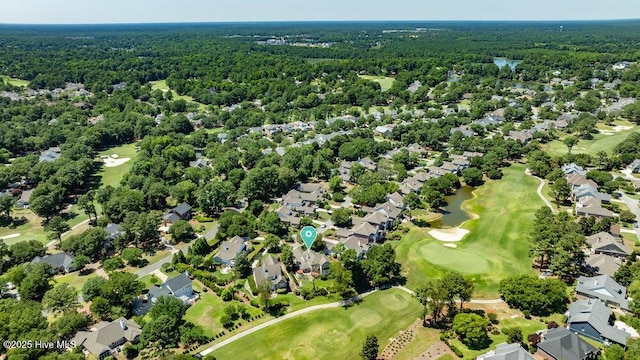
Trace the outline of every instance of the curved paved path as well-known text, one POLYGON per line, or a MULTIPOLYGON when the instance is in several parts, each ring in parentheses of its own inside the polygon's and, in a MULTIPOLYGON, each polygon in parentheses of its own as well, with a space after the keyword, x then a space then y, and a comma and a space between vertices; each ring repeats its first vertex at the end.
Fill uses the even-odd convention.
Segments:
MULTIPOLYGON (((237 334, 216 344, 215 344, 199 353, 201 356, 205 356, 214 351, 253 333, 281 322, 288 319, 296 317, 303 314, 318 310, 340 307, 344 305, 344 301, 339 301, 331 303, 312 306, 286 314, 286 315, 273 319, 237 334)), ((495 304, 502 303, 503 299, 472 299, 469 303, 482 304, 495 304)), ((415 296, 415 292, 403 286, 394 286, 394 288, 404 291, 415 296)), ((358 295, 359 300, 380 290, 378 288, 365 293, 358 295)))
POLYGON ((556 213, 557 211, 549 201, 550 200, 546 199, 542 193, 542 190, 545 184, 545 180, 530 173, 529 169, 526 169, 525 172, 528 175, 532 176, 537 179, 540 180, 540 184, 537 189, 537 193, 540 198, 545 204, 545 205, 551 209, 552 213, 556 213))

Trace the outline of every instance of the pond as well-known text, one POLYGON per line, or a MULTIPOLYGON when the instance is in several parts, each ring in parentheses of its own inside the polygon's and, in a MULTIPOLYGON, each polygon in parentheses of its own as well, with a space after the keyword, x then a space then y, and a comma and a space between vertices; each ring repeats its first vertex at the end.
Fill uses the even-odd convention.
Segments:
POLYGON ((519 60, 515 60, 504 58, 497 57, 493 59, 493 63, 499 67, 500 68, 505 67, 503 66, 508 65, 513 71, 517 65, 523 61, 519 60))
POLYGON ((443 209, 443 216, 437 220, 430 223, 430 226, 434 228, 444 228, 455 227, 472 218, 470 214, 462 209, 463 202, 474 197, 472 193, 475 188, 467 186, 464 186, 457 190, 454 195, 444 197, 447 204, 443 209))

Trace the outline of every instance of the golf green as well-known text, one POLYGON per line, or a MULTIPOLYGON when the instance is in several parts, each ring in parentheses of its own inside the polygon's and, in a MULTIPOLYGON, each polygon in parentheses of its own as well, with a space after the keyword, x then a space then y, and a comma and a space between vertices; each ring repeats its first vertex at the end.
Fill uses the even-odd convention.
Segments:
POLYGON ((474 219, 467 221, 460 227, 469 231, 462 241, 455 242, 456 248, 443 246, 447 243, 436 240, 428 234, 429 228, 420 228, 412 226, 410 231, 399 241, 393 243, 396 250, 397 260, 401 264, 409 288, 416 289, 424 285, 429 279, 441 277, 447 271, 457 271, 468 276, 474 281, 475 287, 474 297, 495 298, 498 294, 497 289, 499 281, 511 275, 532 272, 528 241, 533 218, 535 211, 544 205, 536 191, 539 181, 525 173, 526 166, 522 164, 514 164, 508 168, 503 169, 504 176, 501 180, 489 181, 474 191, 476 197, 463 203, 463 209, 477 215, 474 219))

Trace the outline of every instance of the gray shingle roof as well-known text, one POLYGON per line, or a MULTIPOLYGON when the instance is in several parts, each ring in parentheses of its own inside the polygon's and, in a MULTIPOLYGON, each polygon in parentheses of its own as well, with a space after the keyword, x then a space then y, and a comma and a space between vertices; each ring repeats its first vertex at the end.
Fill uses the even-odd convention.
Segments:
POLYGON ((539 348, 556 359, 559 360, 584 360, 591 354, 595 354, 598 350, 574 333, 564 328, 555 328, 547 331, 544 340, 538 344, 539 348))
POLYGON ((192 282, 189 276, 188 270, 172 278, 167 279, 163 285, 163 287, 167 287, 173 293, 191 284, 192 282))
POLYGON ((597 298, 603 301, 612 302, 618 304, 623 308, 628 308, 628 301, 626 298, 626 287, 620 285, 608 275, 599 275, 601 276, 587 277, 582 276, 578 278, 578 283, 576 287, 576 292, 592 298, 597 298))
POLYGON ((509 344, 505 343, 500 344, 496 345, 496 349, 484 354, 477 357, 476 360, 534 360, 535 358, 528 353, 520 344, 516 343, 509 344))
MULTIPOLYGON (((580 329, 580 323, 587 323, 593 327, 602 337, 618 344, 625 345, 627 340, 630 335, 624 331, 609 325, 609 319, 612 313, 610 309, 606 307, 603 303, 595 299, 583 300, 572 303, 569 312, 569 317, 568 322, 570 329, 576 331, 580 329)), ((594 339, 599 341, 601 339, 594 339)))
POLYGON ((57 269, 61 268, 61 267, 67 270, 71 270, 74 257, 70 254, 66 252, 63 252, 51 255, 46 255, 43 257, 36 256, 32 261, 32 263, 47 263, 57 269))
POLYGON ((122 317, 111 322, 101 322, 96 326, 96 330, 91 332, 79 331, 74 338, 77 344, 82 346, 93 354, 97 356, 106 351, 110 350, 109 345, 117 342, 122 339, 126 341, 131 341, 140 335, 141 331, 140 327, 133 321, 122 317))

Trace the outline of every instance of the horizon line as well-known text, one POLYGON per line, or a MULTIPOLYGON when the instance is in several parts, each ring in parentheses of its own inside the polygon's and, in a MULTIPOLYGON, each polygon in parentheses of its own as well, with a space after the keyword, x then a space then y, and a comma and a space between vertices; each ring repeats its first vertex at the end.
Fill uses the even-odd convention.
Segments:
POLYGON ((128 25, 180 25, 199 24, 203 25, 226 24, 266 24, 289 23, 452 23, 473 22, 492 23, 490 22, 513 23, 543 23, 566 22, 610 22, 633 21, 640 21, 640 17, 632 18, 603 18, 581 19, 430 19, 394 19, 390 20, 378 19, 356 19, 352 20, 344 19, 322 20, 238 20, 212 21, 160 21, 138 22, 107 22, 85 23, 20 23, 0 22, 0 26, 87 26, 128 25))

